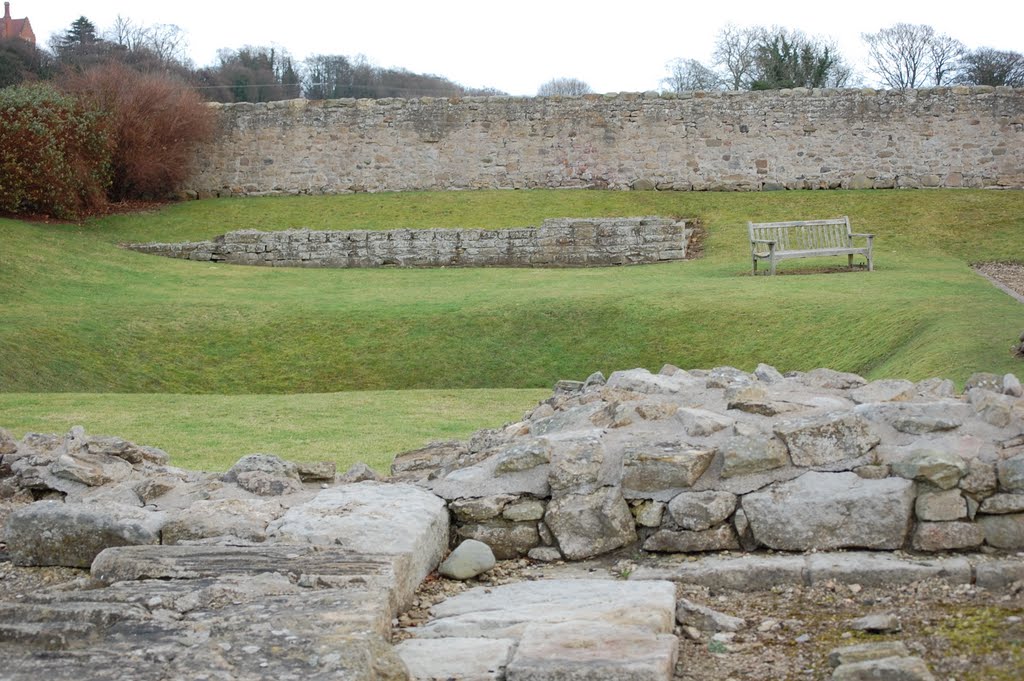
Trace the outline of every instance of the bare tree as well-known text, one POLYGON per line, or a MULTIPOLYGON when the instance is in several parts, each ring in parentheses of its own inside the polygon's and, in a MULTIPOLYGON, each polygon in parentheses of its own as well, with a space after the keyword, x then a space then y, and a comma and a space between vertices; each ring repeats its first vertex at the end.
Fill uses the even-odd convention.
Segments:
POLYGON ((723 68, 727 72, 726 86, 732 90, 748 89, 754 77, 754 71, 757 59, 757 50, 765 35, 765 29, 761 27, 738 27, 731 23, 726 25, 717 33, 713 55, 714 64, 723 68))
POLYGON ((707 91, 720 89, 724 84, 722 76, 715 70, 694 59, 679 59, 671 60, 666 66, 670 75, 662 79, 661 83, 666 90, 673 92, 696 91, 707 91))
POLYGON ((588 94, 593 92, 592 88, 585 82, 576 78, 563 77, 553 79, 543 84, 538 89, 537 96, 555 96, 559 95, 568 96, 576 96, 588 94))
POLYGON ((1013 51, 1004 51, 983 47, 970 52, 963 57, 961 70, 955 81, 965 84, 982 85, 1024 87, 1024 54, 1013 51))
POLYGON ((960 62, 967 52, 965 45, 960 41, 945 34, 939 34, 934 36, 929 46, 931 61, 931 75, 933 84, 938 87, 952 80, 960 66, 960 62))
POLYGON ((862 38, 869 47, 870 69, 879 76, 883 83, 895 89, 906 90, 930 84, 939 85, 948 81, 951 73, 964 51, 964 44, 944 34, 936 34, 931 26, 900 23, 872 34, 862 34, 862 38))

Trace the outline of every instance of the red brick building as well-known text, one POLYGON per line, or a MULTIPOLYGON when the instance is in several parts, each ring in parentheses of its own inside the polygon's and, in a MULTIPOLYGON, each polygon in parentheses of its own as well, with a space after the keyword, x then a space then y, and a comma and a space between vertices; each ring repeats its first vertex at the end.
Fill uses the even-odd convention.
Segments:
POLYGON ((12 19, 10 11, 10 2, 4 2, 4 14, 2 22, 0 25, 0 39, 10 39, 19 38, 35 45, 36 39, 28 18, 12 19))

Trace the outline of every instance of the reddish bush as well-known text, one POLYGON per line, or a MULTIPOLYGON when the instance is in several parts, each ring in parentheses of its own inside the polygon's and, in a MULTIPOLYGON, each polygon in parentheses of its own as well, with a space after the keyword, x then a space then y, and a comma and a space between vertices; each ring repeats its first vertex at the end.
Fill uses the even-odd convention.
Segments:
POLYGON ((58 92, 47 84, 0 88, 0 211, 15 213, 42 213, 61 218, 75 218, 84 210, 103 204, 109 183, 112 141, 106 116, 72 97, 58 92))
POLYGON ((109 114, 115 142, 112 161, 112 182, 109 194, 113 200, 164 197, 177 189, 188 176, 196 145, 212 138, 215 126, 214 113, 186 83, 164 73, 140 73, 118 62, 110 62, 64 78, 64 88, 109 114))

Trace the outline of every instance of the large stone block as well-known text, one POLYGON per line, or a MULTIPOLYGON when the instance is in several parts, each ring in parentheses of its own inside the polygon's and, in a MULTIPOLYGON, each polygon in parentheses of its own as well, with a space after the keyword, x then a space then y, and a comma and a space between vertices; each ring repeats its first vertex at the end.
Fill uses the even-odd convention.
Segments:
POLYGON ((879 436, 872 432, 867 420, 852 412, 833 412, 827 414, 783 421, 776 424, 775 432, 786 445, 793 463, 798 466, 821 466, 845 460, 856 459, 868 453, 880 440, 879 436))
POLYGON ((449 515, 444 502, 434 494, 405 483, 362 482, 323 490, 312 500, 294 507, 268 526, 267 539, 272 542, 303 543, 337 546, 355 552, 403 556, 406 566, 401 570, 400 599, 410 598, 424 578, 438 566, 448 547, 449 515))
POLYGON ((976 521, 984 530, 986 543, 997 548, 1010 549, 1024 549, 1024 513, 1019 514, 993 515, 978 515, 976 521))
POLYGON ((627 496, 640 497, 663 498, 661 492, 673 493, 677 490, 692 487, 713 461, 715 452, 714 448, 694 446, 680 441, 647 441, 641 440, 624 447, 622 458, 622 486, 627 496))
POLYGON ((724 522, 736 510, 737 496, 728 492, 712 491, 702 492, 684 492, 679 494, 669 502, 668 509, 672 518, 679 527, 684 530, 700 531, 709 529, 724 522))
POLYGON ((109 547, 155 544, 160 543, 160 531, 166 519, 166 514, 118 504, 88 504, 45 501, 28 505, 13 512, 6 520, 4 538, 14 564, 30 566, 50 566, 89 567, 100 552, 109 547))
POLYGON ((545 523, 554 535, 563 554, 569 559, 576 560, 593 557, 635 542, 637 538, 634 520, 627 504, 618 488, 607 487, 589 494, 572 494, 553 499, 548 505, 545 517, 545 523))
POLYGON ((911 481, 895 478, 869 481, 849 472, 835 473, 810 472, 794 480, 775 484, 763 491, 747 494, 741 501, 755 539, 769 548, 798 551, 856 547, 880 549, 896 549, 903 546, 908 535, 914 502, 914 487, 911 481))
POLYGON ((751 436, 737 435, 726 440, 719 448, 723 458, 722 477, 726 478, 766 472, 789 465, 790 461, 787 447, 778 439, 768 434, 759 434, 751 436))
POLYGON ((647 539, 643 545, 643 550, 656 552, 687 553, 713 551, 736 550, 741 547, 736 533, 731 525, 725 524, 716 528, 701 531, 673 530, 661 529, 647 539))
POLYGON ((527 629, 508 666, 506 674, 507 681, 586 681, 592 679, 601 679, 605 681, 672 681, 679 642, 671 634, 655 634, 644 630, 600 622, 536 623, 527 629))
POLYGON ((911 453, 892 463, 891 468, 893 474, 909 480, 913 480, 930 483, 944 490, 955 487, 968 470, 968 465, 959 455, 951 451, 922 449, 911 453))

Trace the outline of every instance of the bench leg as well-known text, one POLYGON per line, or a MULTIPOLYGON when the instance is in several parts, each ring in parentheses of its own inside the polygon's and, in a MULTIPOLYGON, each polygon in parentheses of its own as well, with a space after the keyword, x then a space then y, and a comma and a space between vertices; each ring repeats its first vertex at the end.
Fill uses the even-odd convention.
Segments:
POLYGON ((752 258, 753 264, 752 274, 755 275, 757 274, 757 266, 758 262, 756 257, 752 258))
POLYGON ((867 258, 868 271, 873 271, 873 259, 872 255, 868 255, 867 258))
POLYGON ((775 258, 772 258, 770 262, 770 275, 774 276, 776 273, 776 262, 775 258))
POLYGON ((851 253, 852 254, 848 254, 848 266, 851 270, 853 267, 853 254, 851 253))

